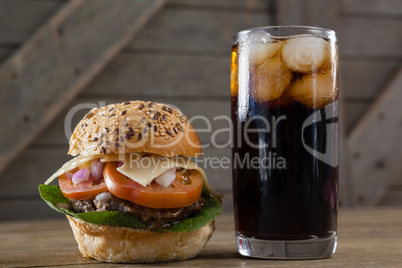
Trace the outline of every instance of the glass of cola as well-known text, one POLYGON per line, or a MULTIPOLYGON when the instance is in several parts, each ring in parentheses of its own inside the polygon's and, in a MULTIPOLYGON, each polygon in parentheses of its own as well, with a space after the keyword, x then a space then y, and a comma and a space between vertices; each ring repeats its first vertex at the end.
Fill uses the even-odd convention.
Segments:
POLYGON ((232 48, 231 79, 231 100, 233 131, 232 167, 233 171, 233 191, 236 237, 237 246, 240 254, 252 257, 275 259, 305 259, 326 258, 334 254, 337 242, 338 144, 338 52, 335 32, 327 29, 299 26, 255 28, 239 32, 235 38, 232 48))

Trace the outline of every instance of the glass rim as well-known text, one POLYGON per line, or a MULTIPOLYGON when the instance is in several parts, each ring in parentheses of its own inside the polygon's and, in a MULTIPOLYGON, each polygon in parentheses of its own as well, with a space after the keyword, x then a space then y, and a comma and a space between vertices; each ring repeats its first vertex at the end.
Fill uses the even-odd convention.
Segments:
POLYGON ((303 35, 312 35, 318 37, 325 38, 333 42, 337 43, 336 33, 334 30, 330 29, 317 27, 313 26, 295 25, 282 25, 284 26, 278 25, 280 26, 265 26, 246 29, 241 31, 236 34, 234 40, 238 40, 240 36, 244 36, 253 31, 259 30, 267 33, 275 38, 290 38, 303 35))

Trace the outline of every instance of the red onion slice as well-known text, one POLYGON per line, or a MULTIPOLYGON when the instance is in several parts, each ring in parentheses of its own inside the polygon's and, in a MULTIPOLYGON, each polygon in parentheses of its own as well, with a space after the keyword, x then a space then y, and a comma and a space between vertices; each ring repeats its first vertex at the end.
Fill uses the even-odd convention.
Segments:
POLYGON ((176 173, 175 175, 176 168, 173 168, 166 171, 160 175, 156 178, 155 177, 155 182, 164 187, 164 188, 168 188, 172 183, 175 179, 176 177, 176 173))
POLYGON ((100 159, 95 159, 91 161, 91 173, 90 173, 92 178, 97 181, 103 178, 103 170, 105 163, 101 162, 100 159))
POLYGON ((81 169, 74 174, 72 178, 72 181, 74 185, 78 185, 78 184, 89 180, 90 170, 88 168, 84 168, 82 169, 81 169))

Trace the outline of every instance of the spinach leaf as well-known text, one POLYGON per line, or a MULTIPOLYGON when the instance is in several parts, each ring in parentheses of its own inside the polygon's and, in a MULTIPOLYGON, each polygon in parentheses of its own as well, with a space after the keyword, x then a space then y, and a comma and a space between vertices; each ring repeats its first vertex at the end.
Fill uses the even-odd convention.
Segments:
MULTIPOLYGON (((95 224, 106 225, 129 227, 133 228, 148 229, 145 224, 138 220, 133 216, 116 211, 99 211, 83 213, 76 213, 65 208, 69 206, 69 199, 64 196, 58 186, 40 184, 39 191, 42 198, 51 208, 61 213, 84 220, 86 222, 95 224)), ((216 199, 206 195, 205 199, 207 203, 203 208, 193 216, 185 219, 172 225, 171 227, 161 230, 154 230, 152 231, 167 232, 186 232, 196 230, 206 225, 217 217, 221 213, 222 209, 220 202, 216 199)))

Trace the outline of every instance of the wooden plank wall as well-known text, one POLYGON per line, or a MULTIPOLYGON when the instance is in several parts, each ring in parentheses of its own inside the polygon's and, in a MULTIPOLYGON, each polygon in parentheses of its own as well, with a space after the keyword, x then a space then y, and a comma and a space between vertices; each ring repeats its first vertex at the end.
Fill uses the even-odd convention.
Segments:
MULTIPOLYGON (((372 106, 377 98, 387 87, 402 65, 402 1, 396 0, 337 0, 337 7, 338 11, 335 20, 335 28, 338 34, 340 50, 340 57, 341 83, 344 96, 345 111, 344 116, 346 120, 348 134, 350 134, 357 124, 365 114, 376 108, 372 106)), ((377 181, 370 181, 365 178, 347 178, 352 182, 348 184, 353 188, 353 199, 351 203, 357 205, 366 204, 376 196, 377 204, 386 206, 402 204, 402 169, 389 177, 383 178, 379 174, 377 181), (378 197, 375 193, 383 189, 387 189, 382 197, 378 197), (367 188, 372 190, 367 196, 367 188)), ((358 150, 379 156, 379 152, 369 144, 364 144, 365 148, 358 148, 358 150)), ((369 131, 389 132, 382 137, 391 135, 394 130, 375 127, 369 131)), ((380 166, 373 168, 373 173, 378 174, 374 170, 381 170, 385 168, 380 166)), ((351 150, 350 159, 359 156, 351 150)), ((352 174, 365 174, 358 170, 352 170, 352 174)), ((392 158, 392 144, 387 155, 392 158)), ((397 107, 390 107, 390 111, 397 112, 397 107)), ((379 147, 382 140, 374 141, 379 147)), ((355 165, 350 167, 357 169, 360 165, 355 165)), ((351 147, 356 148, 352 143, 351 147)), ((357 159, 353 159, 352 163, 357 159)))
POLYGON ((401 36, 402 22, 402 1, 396 0, 338 0, 337 4, 338 11, 335 22, 335 27, 337 31, 338 35, 340 50, 341 66, 340 66, 346 110, 347 129, 349 133, 387 84, 388 81, 398 69, 402 62, 402 40, 401 36))
MULTIPOLYGON (((130 43, 73 102, 53 122, 29 148, 22 153, 0 176, 0 220, 51 217, 58 217, 38 198, 37 185, 41 183, 70 157, 66 155, 67 149, 67 139, 64 132, 64 120, 70 110, 80 104, 96 105, 136 99, 143 99, 168 103, 179 107, 190 118, 199 115, 207 117, 212 123, 212 132, 227 121, 212 121, 218 115, 230 115, 229 87, 230 73, 230 48, 233 35, 240 30, 273 23, 270 1, 256 0, 226 0, 220 1, 190 0, 172 0, 130 43)), ((230 194, 231 180, 231 172, 229 168, 205 168, 211 183, 222 192, 230 194)), ((7 41, 9 28, 4 28, 0 38, 0 43, 17 47, 36 28, 27 26, 18 19, 21 35, 7 41)), ((206 157, 230 157, 230 147, 219 149, 209 147, 204 150, 206 157)), ((48 1, 32 1, 26 1, 36 6, 42 12, 31 12, 27 15, 44 19, 44 9, 51 11, 46 5, 48 1)), ((228 132, 215 137, 218 144, 224 145, 228 139, 228 132)), ((202 144, 210 144, 210 133, 200 133, 202 144)), ((74 126, 88 109, 82 109, 72 119, 74 126)), ((198 120, 193 123, 197 128, 205 128, 205 122, 198 120)), ((10 16, 6 20, 11 25, 14 17, 10 16)), ((61 5, 63 1, 51 3, 61 5)), ((231 205, 225 204, 227 208, 231 205)))
MULTIPOLYGON (((32 145, 14 161, 0 177, 0 220, 51 217, 61 217, 53 212, 38 198, 37 185, 41 183, 69 158, 67 154, 67 139, 64 132, 64 119, 70 110, 80 104, 94 105, 134 99, 143 99, 164 102, 180 107, 189 117, 203 115, 210 119, 218 115, 230 115, 229 89, 230 46, 233 34, 240 30, 257 26, 275 24, 278 14, 274 13, 277 0, 171 0, 166 6, 95 79, 52 123, 32 145)), ((388 80, 402 63, 400 28, 402 12, 401 0, 331 0, 334 14, 332 23, 337 32, 341 50, 341 82, 345 97, 347 131, 351 130, 385 86, 388 80)), ((51 1, 35 0, 1 0, 0 5, 0 60, 4 60, 11 53, 42 23, 62 4, 64 0, 51 1)), ((206 170, 213 185, 228 195, 231 185, 231 173, 229 169, 210 169, 206 170)), ((402 180, 395 179, 390 187, 399 191, 389 191, 380 204, 401 204, 402 180)), ((206 156, 230 156, 230 150, 227 146, 223 149, 205 148, 206 156)), ((86 113, 85 109, 77 112, 73 118, 73 126, 86 113)), ((224 133, 215 138, 223 146, 229 136, 224 133)), ((210 133, 200 133, 203 144, 210 142, 210 133)), ((222 121, 212 121, 212 131, 226 122, 222 121)), ((205 124, 199 120, 194 124, 199 128, 204 128, 205 124)), ((291 4, 302 0, 287 0, 291 4)), ((231 204, 225 204, 227 210, 231 204)))

